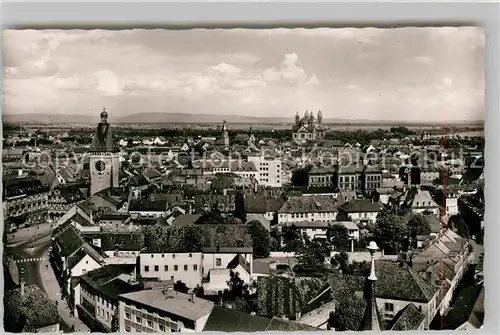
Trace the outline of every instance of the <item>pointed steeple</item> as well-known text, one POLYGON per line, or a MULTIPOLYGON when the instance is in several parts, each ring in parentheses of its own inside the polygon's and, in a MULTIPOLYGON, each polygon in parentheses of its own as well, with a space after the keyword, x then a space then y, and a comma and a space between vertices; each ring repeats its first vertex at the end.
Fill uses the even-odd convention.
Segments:
POLYGON ((367 303, 365 313, 362 321, 360 330, 365 331, 365 330, 372 331, 379 331, 383 330, 383 325, 381 321, 376 301, 375 290, 375 284, 377 280, 375 269, 375 253, 378 249, 377 244, 373 241, 369 243, 368 249, 371 255, 371 267, 369 276, 367 278, 365 289, 365 298, 367 303))
POLYGON ((298 126, 300 122, 300 115, 298 111, 297 110, 295 117, 295 122, 296 126, 298 126))
POLYGON ((317 120, 318 124, 321 125, 323 120, 323 118, 321 110, 318 111, 317 120))

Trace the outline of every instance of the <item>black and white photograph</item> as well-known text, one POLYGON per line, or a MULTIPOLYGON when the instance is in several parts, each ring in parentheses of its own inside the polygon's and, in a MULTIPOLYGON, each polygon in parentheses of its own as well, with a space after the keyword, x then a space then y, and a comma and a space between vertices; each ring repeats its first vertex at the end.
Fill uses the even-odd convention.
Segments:
POLYGON ((3 189, 3 318, 6 333, 60 332, 154 332, 379 331, 480 330, 484 322, 484 259, 485 30, 478 26, 379 27, 369 26, 336 28, 72 29, 7 29, 3 31, 2 181, 3 189))

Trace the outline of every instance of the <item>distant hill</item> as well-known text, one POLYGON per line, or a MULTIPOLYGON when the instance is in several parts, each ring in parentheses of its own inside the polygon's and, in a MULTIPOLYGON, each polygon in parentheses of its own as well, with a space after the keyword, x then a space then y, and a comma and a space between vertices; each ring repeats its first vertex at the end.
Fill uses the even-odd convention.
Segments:
MULTIPOLYGON (((121 117, 109 119, 111 123, 119 123, 142 124, 146 123, 163 124, 171 123, 176 124, 188 123, 189 124, 199 124, 206 123, 213 124, 222 123, 223 119, 230 123, 249 124, 253 123, 268 124, 290 124, 294 122, 294 117, 262 117, 230 115, 200 114, 170 113, 136 113, 121 117)), ((93 123, 99 121, 99 115, 63 114, 3 114, 2 119, 3 123, 26 124, 38 124, 45 123, 54 124, 77 123, 93 123)), ((385 124, 389 125, 400 124, 439 124, 439 122, 398 121, 384 120, 350 119, 329 119, 327 118, 323 120, 325 124, 337 123, 356 124, 385 124)), ((484 125, 484 120, 476 121, 462 121, 448 122, 448 125, 456 124, 459 125, 484 125)))

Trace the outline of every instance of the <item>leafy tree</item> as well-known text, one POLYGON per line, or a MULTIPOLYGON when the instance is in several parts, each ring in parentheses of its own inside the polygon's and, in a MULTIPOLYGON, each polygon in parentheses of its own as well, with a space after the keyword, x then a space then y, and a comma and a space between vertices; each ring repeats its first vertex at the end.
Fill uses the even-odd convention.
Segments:
POLYGON ((348 229, 342 225, 338 224, 334 224, 329 226, 327 230, 327 236, 328 242, 332 244, 336 250, 343 250, 347 251, 350 250, 350 238, 348 234, 348 229))
POLYGON ((208 212, 207 212, 201 216, 196 220, 195 224, 205 224, 209 225, 228 224, 232 224, 234 223, 234 219, 227 217, 222 216, 222 215, 218 209, 215 209, 208 212))
POLYGON ((231 270, 230 273, 230 279, 227 281, 228 289, 225 290, 224 294, 226 298, 232 301, 236 300, 236 298, 243 298, 249 295, 248 284, 245 283, 243 279, 240 278, 239 273, 231 270))
POLYGON ((401 249, 402 242, 408 237, 408 230, 407 226, 405 222, 405 217, 400 216, 392 214, 383 213, 383 214, 377 216, 376 227, 373 236, 376 242, 388 253, 398 253, 401 249))
POLYGON ((359 331, 360 326, 363 319, 365 309, 365 305, 364 300, 356 296, 349 295, 349 297, 343 296, 339 296, 336 302, 335 310, 330 316, 328 322, 328 326, 335 329, 335 331, 359 331))
POLYGON ((179 280, 180 281, 175 282, 174 285, 174 290, 178 292, 184 293, 188 293, 189 291, 189 289, 185 283, 179 280))
POLYGON ((249 223, 249 232, 252 237, 253 243, 253 254, 255 258, 265 258, 269 256, 270 250, 270 239, 269 232, 262 225, 259 221, 255 220, 249 223))
POLYGON ((195 226, 190 225, 192 226, 186 226, 184 232, 184 239, 183 243, 185 246, 186 250, 201 250, 203 246, 203 233, 195 226))
POLYGON ((457 234, 464 238, 470 239, 470 232, 469 228, 463 218, 459 215, 455 215, 449 218, 448 224, 449 228, 450 228, 458 233, 457 234))
POLYGON ((244 224, 246 221, 246 216, 245 205, 244 196, 242 192, 238 191, 235 195, 235 207, 234 214, 233 212, 234 217, 239 218, 244 224))
POLYGON ((309 173, 312 168, 311 164, 306 166, 298 169, 293 172, 292 176, 291 181, 294 186, 299 186, 304 187, 308 186, 309 180, 309 173))
POLYGON ((310 276, 315 277, 321 277, 327 274, 330 270, 325 263, 325 261, 329 256, 330 252, 328 248, 323 244, 318 241, 314 240, 310 242, 305 244, 304 245, 299 252, 298 260, 299 260, 298 264, 292 270, 298 275, 310 276))
POLYGON ((341 273, 346 273, 348 269, 349 262, 349 258, 347 252, 343 251, 341 251, 341 252, 332 257, 330 261, 331 265, 336 268, 337 267, 343 272, 341 273))
POLYGON ((408 226, 409 234, 412 238, 414 238, 418 235, 429 235, 431 232, 430 226, 428 221, 420 214, 412 214, 408 222, 408 226))

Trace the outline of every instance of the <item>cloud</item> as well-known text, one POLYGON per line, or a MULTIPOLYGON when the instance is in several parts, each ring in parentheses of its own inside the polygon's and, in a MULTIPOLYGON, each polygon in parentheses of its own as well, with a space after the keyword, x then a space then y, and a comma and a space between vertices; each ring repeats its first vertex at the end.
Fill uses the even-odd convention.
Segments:
POLYGON ((232 65, 225 63, 221 63, 216 66, 211 66, 213 67, 209 68, 219 73, 226 75, 233 75, 237 74, 241 72, 241 69, 238 68, 232 65))
POLYGON ((310 78, 306 83, 307 86, 314 86, 319 85, 319 80, 317 76, 315 75, 317 74, 313 74, 310 78))
POLYGON ((113 72, 108 70, 95 71, 94 75, 97 80, 97 85, 95 89, 105 96, 120 96, 123 92, 123 86, 120 82, 120 80, 117 75, 113 72))
POLYGON ((265 81, 272 82, 285 82, 290 84, 294 84, 307 78, 306 74, 304 69, 298 66, 299 60, 299 56, 295 53, 285 54, 285 58, 280 67, 278 68, 275 67, 266 69, 263 73, 263 77, 265 81))

